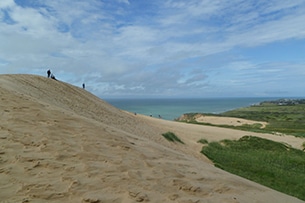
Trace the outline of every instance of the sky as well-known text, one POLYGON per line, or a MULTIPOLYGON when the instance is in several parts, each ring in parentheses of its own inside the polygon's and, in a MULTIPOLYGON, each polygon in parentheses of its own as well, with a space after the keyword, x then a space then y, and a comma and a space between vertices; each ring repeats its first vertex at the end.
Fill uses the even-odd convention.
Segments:
POLYGON ((81 87, 84 82, 87 90, 102 98, 114 98, 195 97, 305 97, 305 0, 278 1, 274 0, 141 0, 0 0, 0 74, 33 74, 45 76, 48 69, 60 80, 81 87))

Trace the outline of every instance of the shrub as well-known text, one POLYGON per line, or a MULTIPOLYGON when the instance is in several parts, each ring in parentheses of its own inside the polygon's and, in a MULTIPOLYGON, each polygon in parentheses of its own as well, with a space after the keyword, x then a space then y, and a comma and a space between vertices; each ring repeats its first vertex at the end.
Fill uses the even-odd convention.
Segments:
POLYGON ((206 144, 208 144, 208 141, 205 139, 201 139, 197 141, 197 143, 206 144))
POLYGON ((176 141, 181 143, 184 144, 184 142, 179 139, 173 132, 166 132, 168 133, 163 133, 162 136, 167 139, 167 140, 172 142, 176 142, 176 141))

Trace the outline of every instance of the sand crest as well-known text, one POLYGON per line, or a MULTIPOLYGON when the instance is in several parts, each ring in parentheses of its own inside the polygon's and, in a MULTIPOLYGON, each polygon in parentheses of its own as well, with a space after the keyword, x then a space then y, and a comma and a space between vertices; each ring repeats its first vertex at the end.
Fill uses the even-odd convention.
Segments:
MULTIPOLYGON (((196 142, 201 138, 205 138, 209 140, 234 139, 249 133, 234 130, 203 126, 199 126, 163 120, 129 113, 115 108, 83 89, 61 82, 38 76, 28 75, 0 75, 0 113, 0 202, 29 202, 33 203, 54 202, 86 202, 93 203, 116 202, 176 202, 180 203, 195 202, 279 202, 304 202, 295 198, 226 172, 214 167, 206 157, 199 153, 201 145, 196 142), (185 145, 170 143, 160 135, 167 131, 172 131, 185 141, 185 145)), ((298 148, 302 143, 299 139, 289 136, 262 135, 276 140, 280 137, 282 141, 298 148)))

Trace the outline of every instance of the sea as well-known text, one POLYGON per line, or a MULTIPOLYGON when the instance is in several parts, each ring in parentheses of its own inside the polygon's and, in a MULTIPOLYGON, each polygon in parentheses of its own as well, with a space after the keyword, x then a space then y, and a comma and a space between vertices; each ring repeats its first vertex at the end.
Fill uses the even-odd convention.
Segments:
POLYGON ((140 98, 117 99, 119 98, 111 99, 103 99, 108 103, 120 109, 137 114, 141 114, 145 115, 164 119, 169 120, 174 120, 182 115, 186 113, 214 113, 216 114, 239 108, 254 105, 264 101, 269 101, 278 99, 280 98, 261 98, 256 97, 254 98, 157 98, 150 98, 152 99, 144 98, 140 98))

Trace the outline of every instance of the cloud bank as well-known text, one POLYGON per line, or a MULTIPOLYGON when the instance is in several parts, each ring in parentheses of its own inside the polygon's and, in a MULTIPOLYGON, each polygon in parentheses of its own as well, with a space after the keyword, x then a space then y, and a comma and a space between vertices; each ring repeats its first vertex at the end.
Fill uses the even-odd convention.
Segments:
POLYGON ((225 2, 220 0, 191 0, 187 1, 171 0, 142 1, 138 0, 118 0, 112 1, 90 0, 86 1, 78 0, 46 1, 42 0, 1 0, 0 5, 0 73, 27 73, 45 75, 46 70, 50 68, 58 79, 80 86, 85 81, 88 90, 102 97, 210 97, 233 96, 305 96, 305 91, 300 87, 304 86, 305 66, 304 48, 305 36, 305 1, 282 2, 275 0, 265 1, 261 0, 257 1, 234 0, 225 2))

